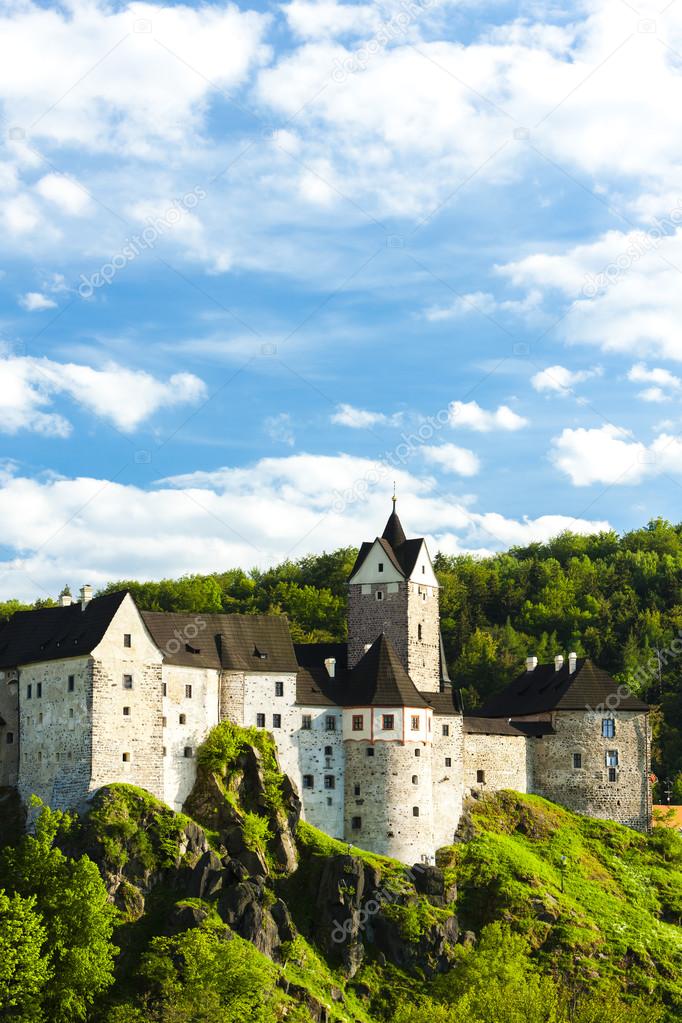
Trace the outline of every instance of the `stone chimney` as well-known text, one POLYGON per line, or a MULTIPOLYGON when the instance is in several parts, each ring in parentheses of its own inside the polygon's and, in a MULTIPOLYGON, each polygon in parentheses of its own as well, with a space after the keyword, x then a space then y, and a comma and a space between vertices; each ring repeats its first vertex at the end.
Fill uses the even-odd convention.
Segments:
POLYGON ((528 673, 534 671, 538 664, 538 660, 537 656, 530 656, 526 658, 526 669, 528 673))
POLYGON ((334 679, 336 672, 336 658, 331 657, 325 659, 324 663, 328 674, 330 678, 334 679))
POLYGON ((69 607, 72 603, 72 596, 69 587, 66 585, 59 595, 59 605, 63 607, 69 607))
POLYGON ((569 673, 572 674, 576 671, 577 663, 577 653, 571 651, 568 658, 569 669, 569 673))
POLYGON ((93 587, 89 584, 85 584, 80 589, 80 600, 81 610, 84 610, 92 599, 93 595, 93 587))
POLYGON ((560 671, 563 667, 564 663, 564 659, 563 655, 558 655, 554 657, 555 670, 556 672, 560 671))

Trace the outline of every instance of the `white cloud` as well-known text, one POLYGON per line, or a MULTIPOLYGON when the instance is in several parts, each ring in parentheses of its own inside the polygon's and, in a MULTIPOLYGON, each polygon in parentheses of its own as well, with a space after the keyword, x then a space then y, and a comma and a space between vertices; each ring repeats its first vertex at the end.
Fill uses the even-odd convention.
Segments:
POLYGON ((378 5, 348 4, 338 3, 334 0, 292 0, 283 6, 286 19, 293 32, 302 39, 332 38, 341 35, 361 35, 366 32, 371 32, 379 26, 379 12, 378 5))
POLYGON ((597 367, 591 370, 579 371, 573 371, 560 365, 554 365, 536 373, 531 379, 531 384, 536 391, 543 393, 549 392, 558 394, 562 396, 568 396, 576 385, 594 377, 602 376, 602 370, 597 367))
POLYGON ((358 408, 346 403, 341 403, 331 417, 331 422, 338 425, 342 425, 354 429, 366 429, 375 426, 398 426, 402 420, 402 413, 396 413, 389 415, 379 412, 375 412, 358 408))
POLYGON ((292 447, 295 442, 295 437, 291 417, 288 413, 279 413, 279 414, 267 417, 264 421, 264 428, 265 432, 272 440, 286 445, 292 447))
POLYGON ((662 403, 672 400, 673 396, 682 393, 682 378, 676 376, 664 368, 658 368, 648 369, 644 363, 636 363, 628 373, 628 379, 633 382, 646 383, 650 385, 638 393, 639 397, 646 402, 657 403, 662 403))
POLYGON ((57 303, 53 300, 39 292, 28 292, 19 298, 19 305, 26 310, 30 312, 37 311, 41 311, 49 309, 56 308, 57 303))
POLYGON ((24 429, 61 438, 70 434, 70 423, 60 414, 43 411, 54 402, 55 395, 64 394, 95 414, 107 420, 124 432, 131 432, 162 407, 196 402, 205 395, 205 385, 196 377, 187 373, 174 374, 166 383, 143 371, 126 369, 111 362, 100 370, 73 363, 62 364, 46 358, 24 357, 0 358, 0 431, 12 434, 24 429))
POLYGON ((593 429, 575 429, 567 428, 557 437, 553 438, 550 458, 557 467, 569 477, 574 486, 586 486, 596 483, 615 485, 637 484, 647 478, 652 478, 665 473, 682 473, 682 437, 661 434, 649 445, 634 440, 630 431, 608 424, 602 427, 593 429))
POLYGON ((493 411, 485 410, 474 401, 466 403, 455 401, 449 407, 449 421, 451 426, 471 429, 478 432, 505 431, 516 431, 527 425, 528 420, 516 413, 506 405, 502 405, 493 411))
POLYGON ((440 467, 443 471, 467 477, 477 475, 480 469, 480 462, 475 453, 468 449, 462 448, 450 443, 436 446, 425 446, 420 449, 423 456, 427 462, 440 467))
POLYGON ((357 543, 380 532, 389 513, 391 482, 396 477, 401 518, 410 535, 426 535, 433 551, 489 550, 545 538, 567 527, 583 533, 608 528, 608 523, 549 516, 517 521, 492 512, 474 512, 456 495, 439 493, 433 479, 416 477, 403 470, 392 470, 385 486, 368 486, 363 497, 339 509, 336 504, 338 492, 357 491, 357 481, 375 478, 376 465, 369 460, 342 455, 333 457, 302 454, 281 458, 265 458, 247 467, 195 473, 160 482, 148 490, 103 479, 84 478, 35 480, 12 475, 11 465, 0 482, 0 518, 3 523, 3 544, 17 553, 0 565, 0 596, 35 597, 41 586, 54 596, 67 580, 76 587, 86 579, 96 585, 120 578, 159 578, 239 566, 265 565, 291 557, 357 543))
POLYGON ((64 213, 75 216, 80 216, 88 212, 91 206, 91 200, 85 189, 75 181, 61 174, 50 173, 39 180, 35 187, 39 195, 55 205, 64 213))

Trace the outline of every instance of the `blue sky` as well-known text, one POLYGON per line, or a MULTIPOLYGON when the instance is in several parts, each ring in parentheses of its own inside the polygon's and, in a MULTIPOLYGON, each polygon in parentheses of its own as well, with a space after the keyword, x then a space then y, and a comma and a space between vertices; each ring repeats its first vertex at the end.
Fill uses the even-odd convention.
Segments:
POLYGON ((405 526, 447 552, 496 550, 570 530, 630 529, 660 514, 677 522, 682 493, 682 259, 679 114, 682 86, 682 3, 661 9, 614 0, 568 5, 402 0, 371 3, 299 0, 281 4, 94 4, 0 3, 0 265, 1 597, 55 594, 61 586, 263 565, 372 537, 383 523, 395 479, 405 526))

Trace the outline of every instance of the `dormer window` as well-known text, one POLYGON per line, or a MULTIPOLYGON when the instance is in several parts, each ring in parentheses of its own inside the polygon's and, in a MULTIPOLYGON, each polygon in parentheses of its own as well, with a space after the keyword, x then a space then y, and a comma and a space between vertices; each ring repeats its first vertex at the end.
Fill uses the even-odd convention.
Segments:
POLYGON ((199 648, 195 648, 188 643, 186 643, 185 646, 185 651, 192 654, 197 654, 201 653, 199 648))
POLYGON ((254 646, 253 656, 259 659, 264 660, 268 657, 267 653, 260 651, 258 647, 254 646))

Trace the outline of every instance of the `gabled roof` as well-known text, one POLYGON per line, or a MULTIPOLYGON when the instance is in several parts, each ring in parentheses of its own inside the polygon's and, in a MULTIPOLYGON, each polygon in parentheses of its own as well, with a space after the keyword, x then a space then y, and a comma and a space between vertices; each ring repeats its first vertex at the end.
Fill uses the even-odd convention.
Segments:
POLYGON ((555 710, 581 710, 603 708, 609 709, 608 696, 617 697, 612 709, 643 711, 649 709, 646 704, 633 695, 621 696, 618 692, 618 684, 607 672, 595 666, 588 658, 577 659, 575 671, 571 674, 567 660, 560 670, 556 672, 554 663, 539 665, 532 671, 527 671, 520 675, 503 691, 489 700, 481 710, 481 717, 497 717, 512 718, 555 710))
POLYGON ((422 546, 425 542, 423 538, 407 539, 400 520, 394 507, 382 535, 371 542, 363 542, 350 575, 351 580, 364 562, 375 543, 379 543, 393 566, 398 572, 406 578, 410 577, 418 559, 422 546))
POLYGON ((428 705, 411 680, 386 635, 382 633, 350 673, 348 682, 342 695, 343 706, 427 707, 428 705))
POLYGON ((95 598, 89 601, 84 610, 78 602, 66 607, 42 608, 34 610, 16 612, 0 631, 0 668, 10 668, 32 663, 88 655, 99 645, 128 591, 119 591, 95 598))
POLYGON ((461 707, 458 694, 450 685, 445 685, 442 691, 436 692, 419 691, 421 696, 437 715, 446 715, 461 716, 461 707))
POLYGON ((340 706, 342 701, 342 693, 347 680, 347 643, 322 642, 324 643, 293 644, 299 666, 297 677, 296 704, 314 706, 340 706), (336 659, 335 678, 331 678, 324 663, 327 658, 336 659))
POLYGON ((285 616, 142 612, 143 619, 155 643, 163 653, 165 663, 188 666, 251 672, 297 672, 298 666, 290 635, 288 621, 285 616))

